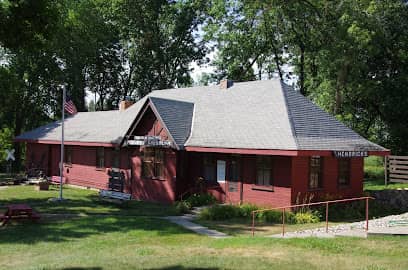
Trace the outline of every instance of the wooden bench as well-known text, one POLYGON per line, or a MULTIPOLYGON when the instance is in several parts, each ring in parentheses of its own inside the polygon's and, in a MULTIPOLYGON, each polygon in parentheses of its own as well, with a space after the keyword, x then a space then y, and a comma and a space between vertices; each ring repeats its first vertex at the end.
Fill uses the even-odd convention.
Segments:
POLYGON ((118 203, 122 203, 123 201, 127 201, 131 200, 131 194, 113 191, 107 190, 100 190, 99 195, 101 199, 106 201, 118 203))

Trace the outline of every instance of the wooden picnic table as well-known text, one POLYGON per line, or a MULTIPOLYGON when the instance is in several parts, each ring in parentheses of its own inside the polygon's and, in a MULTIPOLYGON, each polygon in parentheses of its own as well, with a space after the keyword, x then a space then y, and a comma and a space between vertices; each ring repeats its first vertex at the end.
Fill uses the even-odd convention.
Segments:
POLYGON ((38 220, 41 216, 33 210, 30 205, 24 204, 10 204, 5 206, 7 210, 6 211, 2 216, 0 213, 0 221, 2 221, 1 227, 7 224, 10 220, 16 219, 20 219, 38 220))

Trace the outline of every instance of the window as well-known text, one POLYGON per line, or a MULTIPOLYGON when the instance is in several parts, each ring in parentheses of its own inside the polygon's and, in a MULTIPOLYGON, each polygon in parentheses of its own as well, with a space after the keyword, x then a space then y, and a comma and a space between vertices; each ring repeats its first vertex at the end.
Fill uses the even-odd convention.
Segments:
POLYGON ((99 168, 104 168, 105 166, 104 149, 103 147, 98 147, 96 150, 96 167, 99 168))
POLYGON ((222 160, 217 160, 217 182, 225 182, 226 176, 226 161, 222 160))
POLYGON ((208 182, 215 182, 216 178, 216 164, 213 155, 209 154, 206 154, 203 159, 204 179, 208 182))
POLYGON ((257 170, 256 185, 267 186, 271 186, 272 184, 272 161, 271 157, 265 156, 258 156, 257 159, 257 167, 256 165, 257 170))
POLYGON ((346 186, 350 184, 350 166, 351 162, 350 158, 341 158, 339 159, 338 160, 338 184, 342 186, 346 186))
POLYGON ((310 167, 309 184, 309 188, 311 189, 315 189, 322 188, 322 175, 321 171, 322 165, 321 157, 319 156, 314 156, 310 158, 310 167))
POLYGON ((64 149, 64 159, 66 164, 71 165, 72 163, 72 148, 69 146, 65 146, 64 149))
POLYGON ((163 171, 164 163, 164 153, 163 149, 159 148, 156 148, 148 147, 144 149, 142 159, 142 177, 145 178, 152 178, 159 179, 163 178, 164 174, 164 169, 163 171))

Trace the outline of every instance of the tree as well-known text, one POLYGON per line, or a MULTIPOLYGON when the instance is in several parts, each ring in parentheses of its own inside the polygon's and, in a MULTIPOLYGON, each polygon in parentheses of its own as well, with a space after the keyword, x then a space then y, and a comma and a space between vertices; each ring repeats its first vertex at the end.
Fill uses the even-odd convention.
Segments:
POLYGON ((4 0, 0 2, 0 46, 12 49, 37 47, 42 46, 55 34, 55 29, 54 27, 57 23, 59 15, 58 5, 59 1, 51 0, 35 0, 37 1, 23 0, 18 1, 12 0, 4 0))
POLYGON ((202 59, 205 54, 204 42, 198 40, 194 34, 203 19, 203 9, 206 1, 168 1, 164 0, 154 1, 135 1, 115 0, 115 18, 120 27, 121 38, 124 57, 128 66, 125 78, 124 95, 136 95, 140 98, 155 89, 164 89, 179 86, 188 85, 192 83, 189 66, 191 62, 202 59))
POLYGON ((213 0, 206 27, 207 39, 216 43, 219 54, 214 63, 217 68, 215 76, 221 77, 225 76, 237 80, 260 79, 264 65, 270 66, 275 61, 274 70, 284 77, 281 67, 285 64, 294 65, 300 92, 310 98, 361 134, 392 149, 396 153, 408 153, 408 147, 404 141, 408 135, 407 114, 408 91, 406 87, 408 78, 408 50, 407 46, 408 32, 405 26, 408 19, 408 8, 404 1, 357 0, 327 1, 317 0, 283 1, 278 0, 260 1, 253 0, 231 1, 213 0), (257 68, 258 74, 253 73, 257 68))

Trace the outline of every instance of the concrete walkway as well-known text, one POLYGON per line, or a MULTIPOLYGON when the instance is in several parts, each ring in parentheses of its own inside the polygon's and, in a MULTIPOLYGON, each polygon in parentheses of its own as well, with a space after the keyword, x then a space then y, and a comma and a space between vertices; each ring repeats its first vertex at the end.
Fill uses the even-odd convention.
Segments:
POLYGON ((208 228, 192 222, 191 220, 193 219, 192 215, 186 215, 182 216, 170 216, 163 218, 173 223, 177 224, 187 229, 199 234, 208 236, 214 238, 223 238, 230 237, 226 234, 215 230, 208 229, 208 228))
POLYGON ((377 235, 393 235, 398 236, 403 235, 408 236, 408 226, 392 226, 394 227, 380 228, 374 228, 369 230, 368 232, 368 236, 377 235))

